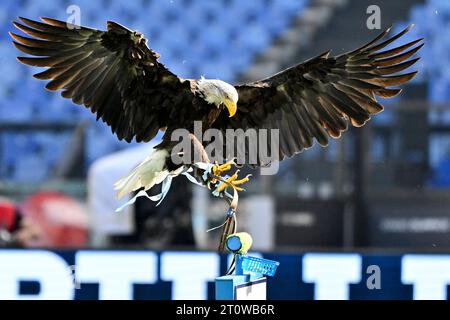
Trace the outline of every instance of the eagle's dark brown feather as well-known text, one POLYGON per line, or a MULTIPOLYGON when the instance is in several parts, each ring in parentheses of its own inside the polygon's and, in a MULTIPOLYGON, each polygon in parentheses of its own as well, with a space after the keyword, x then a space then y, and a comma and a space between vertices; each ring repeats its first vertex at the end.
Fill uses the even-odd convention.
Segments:
POLYGON ((138 142, 151 140, 161 127, 183 127, 183 115, 191 109, 193 95, 190 82, 180 79, 158 61, 159 55, 147 47, 147 40, 140 34, 113 22, 108 22, 106 32, 80 26, 68 26, 65 22, 47 18, 41 18, 42 22, 19 18, 22 23, 13 22, 17 28, 32 38, 10 33, 17 49, 35 57, 18 57, 19 61, 28 65, 49 68, 34 76, 39 79, 50 80, 45 87, 50 90, 62 90, 62 96, 71 100, 77 104, 83 104, 97 114, 97 119, 101 119, 109 125, 119 138, 130 142, 134 137, 138 142))
POLYGON ((355 50, 331 58, 327 52, 266 79, 238 86, 239 99, 237 115, 231 119, 221 115, 214 126, 221 129, 234 128, 256 128, 279 129, 280 143, 279 152, 272 160, 281 160, 312 146, 314 138, 324 147, 328 142, 328 137, 339 138, 349 122, 354 126, 362 126, 374 115, 383 110, 383 106, 377 102, 376 97, 390 98, 400 93, 401 89, 389 87, 401 85, 411 80, 417 72, 397 74, 413 65, 419 58, 406 61, 423 46, 422 38, 390 50, 380 51, 409 31, 412 25, 396 35, 384 41, 380 42, 389 33, 390 29, 386 30, 370 42, 355 50))

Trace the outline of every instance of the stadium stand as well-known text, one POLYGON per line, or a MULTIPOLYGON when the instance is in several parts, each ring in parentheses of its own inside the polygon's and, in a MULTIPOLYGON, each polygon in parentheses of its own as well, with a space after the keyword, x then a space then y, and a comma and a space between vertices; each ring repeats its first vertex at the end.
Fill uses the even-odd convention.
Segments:
MULTIPOLYGON (((5 0, 0 6, 0 17, 3 22, 20 15, 31 18, 46 16, 67 20, 69 5, 78 5, 81 10, 81 24, 104 30, 105 19, 114 20, 144 33, 149 40, 149 45, 161 54, 161 61, 170 67, 173 72, 187 78, 198 78, 202 75, 212 78, 220 78, 226 81, 235 81, 239 72, 251 66, 255 56, 269 46, 274 39, 290 26, 291 22, 308 4, 310 0, 276 0, 254 1, 223 0, 217 1, 187 0, 145 0, 127 1, 111 0, 93 1, 89 0, 55 1, 5 0)), ((45 91, 42 83, 32 78, 29 73, 38 72, 17 64, 15 58, 18 54, 6 33, 13 30, 12 24, 5 23, 0 26, 0 61, 2 68, 0 75, 0 123, 34 124, 39 123, 61 123, 76 124, 83 120, 92 121, 89 112, 54 94, 45 91)), ((0 134, 1 143, 0 156, 0 178, 5 180, 38 182, 46 179, 52 172, 57 161, 65 150, 71 132, 61 132, 43 131, 38 133, 8 132, 2 130, 0 134)), ((86 135, 93 137, 87 145, 87 164, 104 155, 127 146, 127 144, 118 142, 105 125, 99 123, 90 125, 86 135)))
MULTIPOLYGON (((450 111, 447 104, 450 100, 450 57, 448 53, 450 50, 450 39, 441 32, 449 29, 450 23, 450 2, 445 0, 429 0, 424 3, 416 5, 411 9, 410 16, 410 20, 416 23, 415 31, 409 35, 410 37, 419 36, 426 38, 426 43, 422 55, 421 69, 423 71, 416 81, 420 81, 425 83, 428 89, 428 100, 430 103, 430 109, 428 115, 429 124, 438 128, 447 127, 450 123, 450 111)), ((429 144, 430 164, 433 174, 430 180, 430 185, 434 187, 446 187, 450 186, 449 178, 450 170, 449 161, 450 163, 449 130, 431 135, 429 144)))

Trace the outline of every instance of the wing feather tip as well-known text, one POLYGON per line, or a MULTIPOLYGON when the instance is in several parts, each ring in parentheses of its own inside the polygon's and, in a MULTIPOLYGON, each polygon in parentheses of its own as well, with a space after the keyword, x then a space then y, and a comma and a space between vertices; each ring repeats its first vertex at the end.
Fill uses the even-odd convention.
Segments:
POLYGON ((49 23, 49 21, 57 21, 59 20, 47 17, 39 17, 40 20, 46 23, 49 23))
POLYGON ((30 66, 38 66, 34 64, 29 59, 31 58, 25 57, 16 57, 16 60, 20 62, 22 64, 30 66))
POLYGON ((393 98, 399 95, 403 90, 404 89, 398 88, 396 89, 390 89, 383 94, 378 94, 382 97, 387 99, 388 98, 393 98))
POLYGON ((25 26, 16 21, 12 21, 12 23, 16 29, 17 28, 19 30, 23 31, 23 29, 25 26))
POLYGON ((26 45, 28 41, 32 41, 33 40, 32 38, 24 37, 20 35, 16 34, 12 32, 8 32, 9 36, 14 40, 23 45, 26 45))
POLYGON ((48 85, 45 86, 45 90, 46 89, 49 91, 53 92, 58 90, 59 88, 60 90, 59 86, 52 81, 46 84, 48 85))
POLYGON ((54 26, 58 26, 58 23, 56 23, 61 21, 58 21, 58 20, 46 17, 39 17, 40 20, 44 23, 54 26))
POLYGON ((416 77, 419 71, 417 70, 412 72, 411 72, 407 74, 404 75, 409 79, 406 82, 410 81, 416 77))
POLYGON ((393 27, 393 26, 392 22, 385 30, 384 32, 387 34, 390 33, 393 27))
POLYGON ((409 25, 400 32, 399 33, 399 34, 403 34, 401 35, 408 33, 413 27, 414 29, 415 24, 414 23, 410 23, 409 25))
POLYGON ((9 30, 8 35, 14 40, 16 40, 16 38, 18 35, 10 31, 9 30))
POLYGON ((18 16, 18 19, 22 22, 26 24, 30 23, 28 22, 33 22, 33 21, 27 18, 20 16, 18 16))
POLYGON ((21 49, 23 48, 21 47, 25 46, 16 41, 12 41, 13 45, 19 50, 25 53, 27 53, 21 49))

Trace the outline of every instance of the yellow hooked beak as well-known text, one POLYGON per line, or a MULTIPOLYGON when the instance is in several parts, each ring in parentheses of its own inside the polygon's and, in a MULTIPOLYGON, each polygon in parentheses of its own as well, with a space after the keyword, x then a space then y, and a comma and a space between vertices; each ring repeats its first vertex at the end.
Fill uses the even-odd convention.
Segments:
POLYGON ((229 113, 229 117, 231 118, 232 117, 236 114, 237 110, 237 104, 233 101, 227 98, 224 101, 224 103, 227 108, 229 113))

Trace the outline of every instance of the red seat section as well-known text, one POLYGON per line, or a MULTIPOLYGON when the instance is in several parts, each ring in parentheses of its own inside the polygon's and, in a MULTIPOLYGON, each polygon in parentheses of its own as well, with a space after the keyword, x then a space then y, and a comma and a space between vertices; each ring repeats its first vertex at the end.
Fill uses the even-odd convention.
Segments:
POLYGON ((25 216, 30 219, 39 226, 42 232, 40 239, 30 245, 36 247, 79 248, 87 246, 88 236, 88 216, 84 207, 76 200, 64 194, 55 192, 39 192, 27 198, 23 203, 21 207, 25 216))

